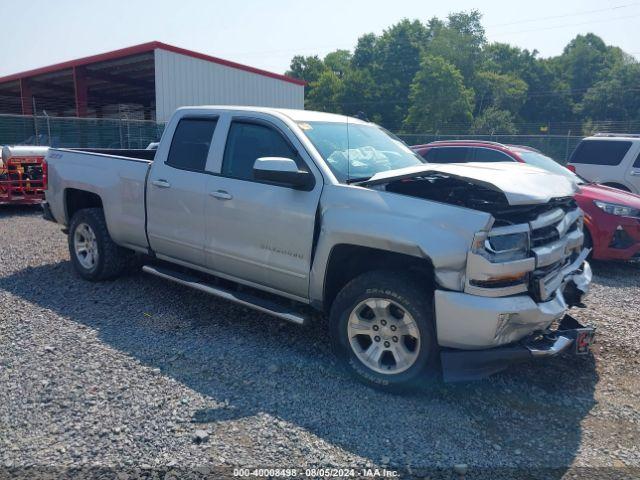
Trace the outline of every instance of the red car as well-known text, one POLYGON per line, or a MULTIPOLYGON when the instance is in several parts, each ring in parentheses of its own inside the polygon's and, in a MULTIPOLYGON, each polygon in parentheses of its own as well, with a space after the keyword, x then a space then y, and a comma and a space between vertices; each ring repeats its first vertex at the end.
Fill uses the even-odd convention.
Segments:
POLYGON ((525 163, 568 177, 579 185, 579 192, 574 196, 579 206, 585 213, 585 245, 593 248, 592 257, 599 260, 640 260, 640 195, 597 184, 589 183, 537 150, 526 146, 508 145, 484 141, 443 141, 410 147, 430 163, 491 162, 510 161, 525 163))

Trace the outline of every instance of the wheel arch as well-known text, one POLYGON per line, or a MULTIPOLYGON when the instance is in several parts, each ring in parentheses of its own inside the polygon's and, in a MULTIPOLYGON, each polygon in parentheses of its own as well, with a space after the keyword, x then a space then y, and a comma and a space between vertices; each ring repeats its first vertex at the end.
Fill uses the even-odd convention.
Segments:
POLYGON ((66 223, 69 224, 75 213, 81 209, 90 208, 104 208, 102 200, 100 196, 93 192, 85 190, 73 188, 66 188, 64 194, 64 206, 66 219, 66 223))
POLYGON ((370 247, 353 244, 343 244, 334 245, 330 252, 324 277, 322 304, 322 310, 328 312, 339 291, 352 279, 368 271, 381 270, 391 270, 411 273, 418 278, 423 279, 429 288, 434 288, 436 283, 434 265, 429 257, 421 257, 370 247))

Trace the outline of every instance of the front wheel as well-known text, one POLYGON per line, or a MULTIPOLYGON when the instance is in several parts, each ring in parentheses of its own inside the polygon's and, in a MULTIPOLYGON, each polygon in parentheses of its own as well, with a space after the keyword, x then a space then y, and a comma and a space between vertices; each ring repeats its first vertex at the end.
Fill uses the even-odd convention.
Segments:
POLYGON ((396 391, 414 387, 433 376, 437 369, 438 351, 433 320, 432 293, 428 286, 411 276, 396 272, 376 271, 362 274, 350 282, 340 291, 333 304, 330 316, 333 344, 338 356, 357 379, 369 385, 386 390, 396 391))

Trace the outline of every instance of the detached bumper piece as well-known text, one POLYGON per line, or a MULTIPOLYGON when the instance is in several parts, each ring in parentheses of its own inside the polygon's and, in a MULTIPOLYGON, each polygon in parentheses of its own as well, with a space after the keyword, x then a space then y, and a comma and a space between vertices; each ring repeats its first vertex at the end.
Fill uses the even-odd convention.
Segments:
POLYGON ((595 327, 581 325, 577 320, 567 314, 563 318, 559 324, 557 330, 549 330, 533 334, 516 343, 502 347, 483 350, 441 350, 441 359, 444 382, 450 382, 471 381, 481 379, 503 370, 513 363, 535 359, 554 357, 564 352, 579 355, 588 353, 595 334, 595 327))
POLYGON ((51 209, 48 203, 49 202, 42 202, 41 206, 43 210, 43 219, 48 220, 46 221, 56 222, 56 221, 51 211, 51 209))

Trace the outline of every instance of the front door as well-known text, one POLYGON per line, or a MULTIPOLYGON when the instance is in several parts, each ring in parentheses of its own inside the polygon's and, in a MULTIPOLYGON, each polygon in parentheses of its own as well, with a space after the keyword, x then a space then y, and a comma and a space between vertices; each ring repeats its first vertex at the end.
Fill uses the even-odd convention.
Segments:
POLYGON ((276 126, 263 120, 235 118, 231 121, 223 157, 220 175, 208 177, 206 189, 208 194, 205 208, 207 221, 205 252, 208 267, 212 270, 242 279, 302 298, 307 298, 316 213, 322 187, 322 178, 306 153, 301 145, 293 146, 297 139, 288 137, 276 126), (282 157, 294 159, 300 168, 312 172, 316 178, 315 186, 309 191, 298 190, 288 187, 261 183, 253 179, 253 166, 256 159, 261 157, 282 157))

